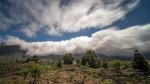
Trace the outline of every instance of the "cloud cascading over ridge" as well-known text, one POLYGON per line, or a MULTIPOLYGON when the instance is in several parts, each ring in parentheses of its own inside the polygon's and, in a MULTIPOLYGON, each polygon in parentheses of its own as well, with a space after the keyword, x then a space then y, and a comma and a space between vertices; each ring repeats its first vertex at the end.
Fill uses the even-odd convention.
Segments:
POLYGON ((77 32, 81 30, 81 29, 94 28, 100 28, 111 25, 111 24, 120 19, 124 18, 125 14, 132 10, 133 9, 138 5, 139 1, 140 0, 129 0, 129 2, 125 4, 123 3, 127 0, 23 0, 25 1, 17 0, 7 0, 10 5, 9 7, 2 7, 4 11, 5 10, 9 10, 8 12, 4 13, 5 12, 0 12, 0 16, 1 20, 0 21, 0 26, 1 24, 0 30, 5 30, 9 29, 11 25, 22 25, 17 29, 22 32, 26 35, 30 37, 35 36, 39 32, 37 31, 42 31, 50 35, 60 35, 65 32, 77 32))
POLYGON ((121 30, 117 29, 119 28, 113 27, 103 30, 99 31, 91 35, 91 37, 86 36, 82 36, 63 41, 55 41, 37 42, 27 42, 23 40, 16 37, 10 36, 9 35, 5 41, 6 45, 18 45, 22 48, 21 49, 27 50, 27 53, 25 54, 31 55, 35 55, 35 54, 39 55, 58 54, 63 54, 67 52, 78 53, 83 53, 88 49, 92 49, 96 51, 98 53, 100 53, 108 55, 113 55, 126 56, 130 56, 134 49, 139 49, 143 51, 144 52, 148 52, 146 51, 150 50, 150 37, 149 39, 150 33, 150 24, 146 24, 148 25, 138 25, 121 30))

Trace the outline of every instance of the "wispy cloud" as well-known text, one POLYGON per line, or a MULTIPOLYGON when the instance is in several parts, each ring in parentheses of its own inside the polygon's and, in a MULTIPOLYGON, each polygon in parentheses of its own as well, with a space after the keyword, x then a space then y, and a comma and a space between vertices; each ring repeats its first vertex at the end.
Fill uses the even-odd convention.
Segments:
POLYGON ((27 50, 27 53, 25 54, 32 55, 36 54, 39 55, 58 54, 63 54, 67 52, 78 53, 83 53, 88 49, 92 49, 96 51, 97 53, 101 53, 109 55, 114 55, 129 56, 131 55, 133 50, 135 49, 139 49, 143 51, 144 52, 148 52, 146 51, 150 50, 150 37, 149 39, 150 33, 150 24, 146 24, 148 25, 139 25, 127 28, 123 30, 119 30, 118 28, 114 27, 109 28, 101 31, 99 31, 91 35, 93 36, 90 37, 86 36, 82 36, 63 41, 56 41, 36 42, 27 42, 23 40, 16 37, 10 36, 5 40, 5 43, 8 45, 19 45, 22 49, 27 50))
POLYGON ((36 35, 39 30, 43 30, 46 33, 50 35, 60 35, 65 32, 77 32, 83 29, 91 28, 96 27, 101 28, 110 25, 114 22, 118 20, 123 18, 125 15, 127 13, 133 9, 138 5, 139 1, 140 0, 129 0, 129 2, 125 4, 123 2, 127 0, 26 0, 22 1, 18 0, 11 0, 8 2, 12 5, 8 5, 8 9, 3 8, 8 11, 8 16, 5 16, 4 12, 0 11, 0 26, 1 24, 0 30, 4 30, 8 29, 11 25, 18 24, 23 24, 23 27, 19 28, 19 30, 28 36, 32 37, 36 35))

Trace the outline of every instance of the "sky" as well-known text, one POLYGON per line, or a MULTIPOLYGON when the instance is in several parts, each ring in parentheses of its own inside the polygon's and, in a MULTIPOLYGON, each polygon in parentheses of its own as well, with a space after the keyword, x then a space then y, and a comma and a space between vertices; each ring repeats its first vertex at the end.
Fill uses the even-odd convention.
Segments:
POLYGON ((22 49, 27 51, 26 55, 40 55, 40 56, 52 54, 63 54, 67 52, 78 53, 84 53, 88 49, 92 49, 99 53, 114 56, 130 56, 133 52, 134 49, 138 49, 144 52, 148 52, 150 49, 150 7, 150 0, 21 0, 0 0, 0 42, 5 42, 6 45, 18 45, 22 49))

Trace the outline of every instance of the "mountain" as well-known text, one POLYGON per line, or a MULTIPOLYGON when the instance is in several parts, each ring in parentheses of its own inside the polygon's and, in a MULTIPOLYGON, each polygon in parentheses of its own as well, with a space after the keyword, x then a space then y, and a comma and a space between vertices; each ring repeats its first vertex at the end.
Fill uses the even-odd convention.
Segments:
MULTIPOLYGON (((20 49, 20 47, 16 45, 10 45, 0 44, 0 61, 15 61, 17 59, 25 59, 31 56, 24 55, 26 54, 24 53, 27 51, 20 49)), ((130 60, 133 58, 130 56, 108 56, 104 54, 97 54, 97 57, 101 59, 106 59, 111 60, 115 59, 126 60, 130 60)), ((62 55, 57 55, 52 54, 44 56, 39 56, 40 59, 46 61, 51 61, 49 60, 55 61, 62 58, 64 56, 62 55)), ((73 55, 75 60, 78 58, 82 59, 80 58, 85 55, 83 54, 85 53, 80 54, 76 54, 78 53, 74 54, 73 55)), ((149 54, 150 53, 144 53, 144 57, 147 59, 150 59, 149 54)))
POLYGON ((15 45, 0 45, 0 56, 7 55, 11 55, 17 53, 22 53, 26 51, 20 49, 19 46, 15 45))
POLYGON ((25 51, 20 49, 19 46, 15 45, 7 45, 1 44, 0 47, 0 62, 9 62, 16 61, 16 59, 21 59, 22 55, 26 52, 25 51))

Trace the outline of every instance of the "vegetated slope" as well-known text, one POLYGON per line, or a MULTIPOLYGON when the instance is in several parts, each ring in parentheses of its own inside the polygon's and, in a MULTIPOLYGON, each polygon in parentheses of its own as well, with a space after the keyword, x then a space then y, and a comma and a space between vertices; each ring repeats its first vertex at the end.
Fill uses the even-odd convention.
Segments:
POLYGON ((9 46, 11 45, 0 45, 0 62, 7 62, 16 61, 16 59, 21 59, 21 58, 25 51, 20 49, 19 46, 13 45, 9 46))
POLYGON ((18 47, 20 46, 14 45, 10 45, 12 46, 8 45, 0 45, 0 56, 7 55, 11 55, 17 53, 22 53, 25 52, 18 47))

